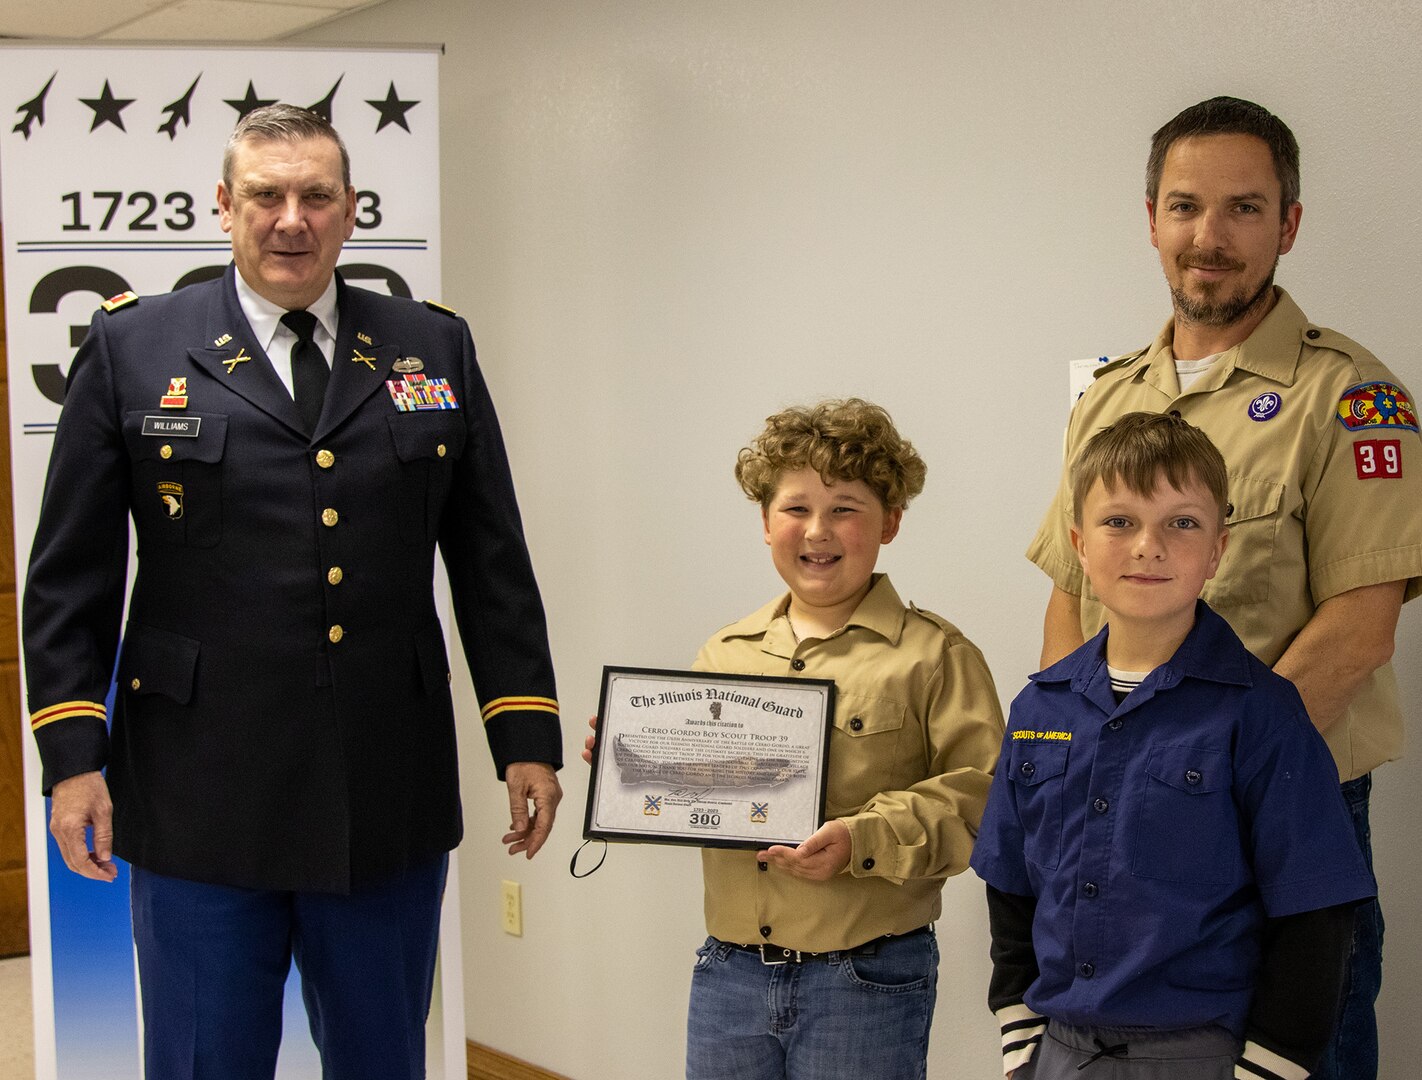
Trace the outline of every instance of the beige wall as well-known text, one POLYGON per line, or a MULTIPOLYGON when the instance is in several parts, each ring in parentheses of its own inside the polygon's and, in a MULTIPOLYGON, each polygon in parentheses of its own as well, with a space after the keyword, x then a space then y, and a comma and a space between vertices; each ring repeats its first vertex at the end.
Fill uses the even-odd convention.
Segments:
MULTIPOLYGON (((929 486, 883 561, 904 595, 955 620, 982 646, 1009 700, 1034 665, 1047 580, 1020 556, 1054 485, 1067 402, 1065 361, 1144 345, 1167 314, 1167 299, 1146 233, 1140 180, 1149 132, 1183 106, 1220 91, 1264 101, 1291 122, 1304 148, 1304 228, 1279 277, 1311 315, 1362 340, 1422 391, 1422 364, 1413 330, 1422 265, 1417 183, 1422 9, 1408 4, 1099 1, 1087 4, 721 0, 394 0, 308 34, 314 42, 442 42, 444 300, 469 317, 503 420, 549 613, 566 717, 565 811, 551 848, 534 863, 507 860, 493 843, 506 823, 465 681, 467 833, 462 855, 469 1036, 582 1080, 678 1076, 691 951, 701 936, 698 860, 688 850, 615 847, 597 876, 575 883, 565 869, 580 832, 586 775, 576 756, 604 663, 683 666, 712 629, 752 609, 780 587, 729 469, 736 450, 782 403, 855 393, 885 403, 930 462, 929 486), (499 876, 524 883, 526 936, 518 941, 497 931, 499 876)), ((1382 769, 1375 801, 1378 869, 1391 919, 1384 1004, 1385 1077, 1411 1080, 1411 1020, 1422 1010, 1422 854, 1407 834, 1422 788, 1408 764, 1382 769)), ((985 1009, 986 927, 979 883, 970 876, 949 883, 939 934, 944 953, 930 1076, 996 1076, 995 1034, 985 1009)), ((1412 605, 1399 638, 1400 677, 1409 700, 1422 701, 1422 607, 1412 605)))

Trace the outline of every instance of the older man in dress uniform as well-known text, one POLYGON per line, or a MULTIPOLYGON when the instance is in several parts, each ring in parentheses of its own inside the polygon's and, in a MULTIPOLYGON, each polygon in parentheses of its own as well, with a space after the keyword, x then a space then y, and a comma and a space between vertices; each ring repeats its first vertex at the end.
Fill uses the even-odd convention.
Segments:
POLYGON ((121 296, 103 305, 73 363, 48 475, 23 606, 29 704, 52 805, 51 829, 71 870, 112 881, 112 853, 130 861, 148 1080, 195 1077, 271 1080, 280 1037, 282 987, 294 956, 326 1077, 377 1080, 424 1076, 423 1047, 448 851, 460 841, 461 825, 449 666, 432 588, 434 549, 441 549, 497 772, 509 785, 509 852, 533 855, 549 835, 560 794, 561 741, 544 615, 525 544, 501 435, 465 323, 447 309, 347 287, 334 269, 356 213, 346 148, 328 122, 307 111, 280 104, 248 113, 230 137, 216 198, 235 261, 222 278, 158 297, 121 296), (137 537, 137 570, 120 647, 130 517, 137 537), (117 658, 117 686, 111 718, 105 705, 117 658))

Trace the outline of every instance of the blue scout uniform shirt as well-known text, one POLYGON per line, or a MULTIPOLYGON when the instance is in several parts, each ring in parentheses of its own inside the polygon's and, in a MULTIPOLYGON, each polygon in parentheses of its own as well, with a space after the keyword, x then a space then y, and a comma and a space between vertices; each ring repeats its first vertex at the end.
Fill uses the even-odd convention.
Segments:
POLYGON ((1259 959, 1262 921, 1373 896, 1376 885, 1359 852, 1326 745, 1312 725, 1294 687, 1246 651, 1227 623, 1200 600, 1195 625, 1178 650, 1118 706, 1111 688, 1104 652, 1109 626, 1062 661, 1035 675, 1013 703, 1001 759, 970 865, 1000 891, 1038 897, 1032 937, 1041 975, 1025 995, 1030 1009, 1070 1024, 1175 1029, 1216 1023, 1242 1037, 1259 959))

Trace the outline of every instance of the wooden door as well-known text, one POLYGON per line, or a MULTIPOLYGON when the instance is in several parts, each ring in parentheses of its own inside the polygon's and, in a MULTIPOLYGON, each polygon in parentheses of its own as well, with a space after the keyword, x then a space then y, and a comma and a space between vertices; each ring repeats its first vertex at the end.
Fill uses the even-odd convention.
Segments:
POLYGON ((3 245, 0 245, 0 958, 29 952, 22 746, 28 735, 21 706, 13 510, 11 476, 10 423, 3 293, 3 245))

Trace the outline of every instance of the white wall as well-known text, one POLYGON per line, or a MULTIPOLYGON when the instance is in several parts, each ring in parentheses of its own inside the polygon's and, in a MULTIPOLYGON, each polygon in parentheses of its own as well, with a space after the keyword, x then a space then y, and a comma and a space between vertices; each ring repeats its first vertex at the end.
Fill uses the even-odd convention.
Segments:
MULTIPOLYGON (((566 802, 552 846, 534 863, 508 861, 494 843, 506 822, 465 682, 467 827, 463 879, 469 1036, 578 1079, 677 1077, 692 949, 702 936, 698 860, 690 851, 617 846, 594 878, 573 882, 565 865, 580 836, 586 773, 576 757, 604 663, 684 666, 705 636, 779 590, 755 518, 730 477, 735 451, 783 404, 857 393, 886 404, 930 464, 929 484, 884 561, 904 595, 953 619, 984 649, 1007 699, 1034 667, 1047 580, 1021 556, 1054 485, 1067 402, 1065 360, 1143 346, 1168 314, 1168 300, 1145 228, 1141 177, 1149 134, 1182 107, 1219 92, 1260 100, 1290 121, 1304 149, 1302 236, 1279 276, 1310 315, 1362 340, 1422 392, 1422 366, 1413 332, 1422 247, 1416 184, 1422 7, 1334 0, 965 4, 931 0, 393 0, 308 34, 310 41, 447 43, 442 69, 445 301, 469 317, 500 409, 549 614, 566 718, 566 802), (526 936, 518 941, 497 930, 499 877, 524 883, 526 936)), ((1410 1027, 1422 1007, 1422 856, 1407 834, 1422 787, 1407 764, 1380 770, 1374 807, 1378 868, 1391 923, 1383 1005, 1385 1078, 1411 1080, 1410 1027)), ((996 1076, 995 1030, 984 1008, 987 936, 980 886, 971 876, 950 882, 939 933, 944 954, 930 1076, 996 1076)), ((1422 605, 1411 605, 1399 636, 1399 671, 1415 728, 1422 698, 1422 605)))

